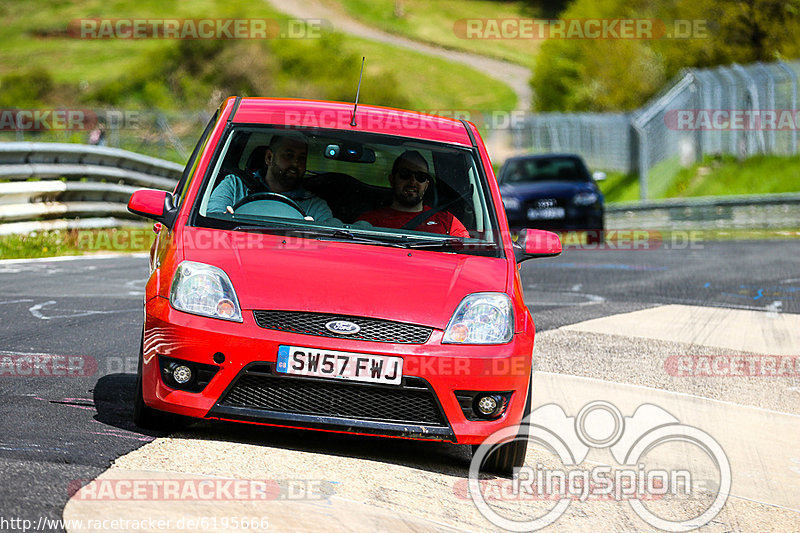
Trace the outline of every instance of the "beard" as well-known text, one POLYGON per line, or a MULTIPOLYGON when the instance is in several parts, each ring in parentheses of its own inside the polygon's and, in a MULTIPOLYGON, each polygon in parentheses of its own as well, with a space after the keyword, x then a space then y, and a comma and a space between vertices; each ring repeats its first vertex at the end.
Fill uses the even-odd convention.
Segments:
POLYGON ((297 189, 300 185, 302 176, 298 167, 294 166, 285 168, 281 168, 276 165, 272 169, 272 175, 276 183, 277 183, 285 190, 290 190, 297 189))
POLYGON ((405 190, 405 189, 398 192, 395 192, 394 197, 395 201, 400 205, 404 207, 409 208, 415 207, 422 203, 422 197, 419 192, 419 190, 405 190))

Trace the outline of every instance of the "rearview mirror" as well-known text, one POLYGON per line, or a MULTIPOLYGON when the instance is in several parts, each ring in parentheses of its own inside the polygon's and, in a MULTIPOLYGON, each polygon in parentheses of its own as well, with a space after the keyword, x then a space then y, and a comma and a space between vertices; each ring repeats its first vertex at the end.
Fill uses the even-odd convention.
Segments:
POLYGON ((177 208, 174 207, 172 194, 166 191, 147 189, 141 189, 134 192, 129 201, 127 207, 130 212, 135 214, 140 215, 165 224, 166 226, 171 227, 177 213, 177 208))
POLYGON ((518 239, 514 246, 515 250, 515 258, 518 263, 528 259, 558 256, 562 251, 562 244, 559 236, 552 232, 534 229, 524 229, 520 231, 518 239))
POLYGON ((357 143, 339 143, 337 144, 328 144, 325 149, 324 153, 324 157, 329 159, 360 163, 373 163, 377 160, 374 150, 357 143))

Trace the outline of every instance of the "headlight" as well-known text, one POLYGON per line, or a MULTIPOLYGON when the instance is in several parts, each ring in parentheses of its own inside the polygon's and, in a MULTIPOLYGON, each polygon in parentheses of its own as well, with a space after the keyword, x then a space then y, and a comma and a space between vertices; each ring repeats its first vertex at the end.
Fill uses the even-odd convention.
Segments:
POLYGON ((172 308, 194 314, 233 321, 242 322, 242 316, 237 297, 231 282, 225 272, 217 267, 201 263, 189 261, 184 261, 178 266, 171 286, 170 301, 172 308))
POLYGON ((593 192, 583 192, 576 194, 573 198, 573 202, 575 205, 584 206, 591 205, 595 203, 599 200, 599 196, 593 192))
POLYGON ((503 197, 502 199, 504 206, 507 211, 518 211, 521 207, 521 203, 519 199, 515 197, 503 197))
POLYGON ((510 299, 505 293, 475 293, 464 298, 458 306, 445 331, 442 343, 479 344, 500 344, 509 342, 513 335, 513 313, 510 299))

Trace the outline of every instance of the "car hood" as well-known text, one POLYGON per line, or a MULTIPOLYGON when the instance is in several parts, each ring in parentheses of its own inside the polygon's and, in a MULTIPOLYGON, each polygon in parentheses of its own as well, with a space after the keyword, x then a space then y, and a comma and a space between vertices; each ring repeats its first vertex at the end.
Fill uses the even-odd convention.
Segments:
POLYGON ((256 233, 247 233, 187 227, 182 234, 184 259, 212 264, 223 269, 231 279, 243 310, 279 310, 304 311, 373 317, 444 328, 463 297, 474 292, 495 291, 502 292, 506 290, 508 267, 505 259, 381 246, 323 241, 256 233), (204 248, 195 244, 215 243, 204 248))
POLYGON ((593 183, 589 182, 541 181, 536 182, 529 182, 501 185, 500 189, 502 196, 511 195, 523 198, 545 198, 549 197, 558 198, 569 198, 580 192, 596 192, 597 190, 593 183))

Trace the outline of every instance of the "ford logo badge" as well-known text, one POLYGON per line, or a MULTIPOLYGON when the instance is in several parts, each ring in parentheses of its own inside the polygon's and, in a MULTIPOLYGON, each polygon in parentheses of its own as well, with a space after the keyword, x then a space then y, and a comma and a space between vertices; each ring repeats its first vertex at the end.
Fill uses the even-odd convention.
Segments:
POLYGON ((343 320, 335 320, 329 322, 325 324, 326 329, 336 334, 351 335, 358 333, 361 329, 360 326, 352 322, 343 320))

